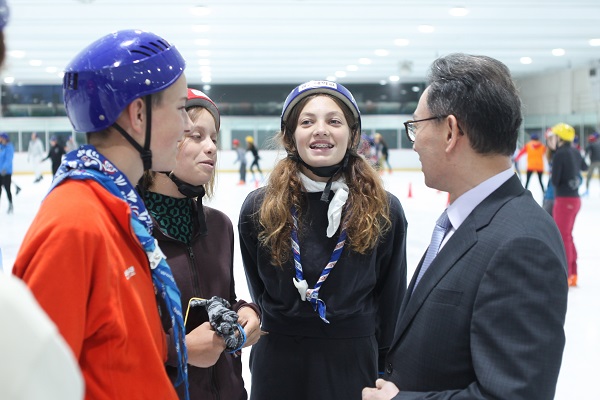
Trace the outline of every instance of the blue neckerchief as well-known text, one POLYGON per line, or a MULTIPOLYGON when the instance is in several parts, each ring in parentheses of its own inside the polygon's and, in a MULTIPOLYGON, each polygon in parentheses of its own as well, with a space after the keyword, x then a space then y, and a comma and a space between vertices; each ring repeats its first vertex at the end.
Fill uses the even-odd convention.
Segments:
POLYGON ((314 310, 318 312, 319 316, 325 323, 330 323, 326 318, 326 306, 323 300, 319 298, 319 293, 320 289, 339 259, 343 250, 347 236, 346 228, 346 224, 343 223, 341 232, 333 252, 328 263, 322 271, 314 289, 309 289, 308 284, 304 278, 303 274, 303 270, 301 262, 300 249, 298 237, 298 222, 296 209, 292 207, 293 225, 291 234, 292 250, 295 267, 295 277, 293 281, 299 292, 300 296, 303 301, 309 301, 312 305, 314 310))
POLYGON ((57 172, 49 192, 51 191, 66 179, 93 180, 100 184, 113 195, 128 202, 131 212, 131 224, 139 241, 149 258, 153 283, 155 288, 155 292, 159 293, 166 305, 170 316, 178 359, 178 375, 174 385, 185 384, 185 398, 189 399, 187 363, 187 349, 185 343, 185 333, 181 303, 181 296, 172 274, 171 270, 151 234, 152 228, 152 221, 143 201, 125 175, 91 145, 85 145, 67 154, 57 172))

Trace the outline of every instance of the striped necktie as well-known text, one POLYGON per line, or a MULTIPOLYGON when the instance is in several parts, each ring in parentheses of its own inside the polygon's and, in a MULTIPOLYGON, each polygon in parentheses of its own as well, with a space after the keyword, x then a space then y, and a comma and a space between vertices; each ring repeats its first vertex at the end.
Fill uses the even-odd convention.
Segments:
POLYGON ((445 209, 442 214, 436 222, 436 225, 432 235, 431 241, 421 268, 418 275, 414 286, 413 291, 416 287, 429 266, 436 256, 439 250, 441 244, 446 234, 449 227, 451 226, 449 218, 445 209))

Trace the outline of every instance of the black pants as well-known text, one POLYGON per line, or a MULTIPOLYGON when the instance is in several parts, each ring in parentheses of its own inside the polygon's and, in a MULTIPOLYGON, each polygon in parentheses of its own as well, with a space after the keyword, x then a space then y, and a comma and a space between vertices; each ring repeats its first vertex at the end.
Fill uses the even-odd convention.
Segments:
MULTIPOLYGON (((10 174, 6 174, 1 176, 0 177, 1 186, 5 189, 9 203, 12 204, 11 183, 12 175, 10 174)), ((0 198, 2 191, 0 187, 0 189, 0 198)))
POLYGON ((256 166, 257 169, 260 174, 262 174, 262 172, 259 165, 258 160, 259 159, 254 159, 249 168, 252 174, 254 174, 254 167, 256 166))
POLYGON ((318 338, 280 335, 272 332, 262 337, 252 348, 249 365, 252 375, 250 400, 360 400, 363 387, 373 387, 377 376, 378 345, 374 336, 354 338, 318 338))
POLYGON ((532 171, 528 170, 527 172, 526 179, 525 188, 528 188, 529 183, 531 176, 533 172, 537 172, 539 180, 540 185, 543 192, 544 192, 544 186, 542 180, 543 171, 532 171))
POLYGON ((53 176, 57 174, 56 173, 59 168, 61 164, 61 162, 55 163, 53 161, 52 166, 52 172, 53 176))

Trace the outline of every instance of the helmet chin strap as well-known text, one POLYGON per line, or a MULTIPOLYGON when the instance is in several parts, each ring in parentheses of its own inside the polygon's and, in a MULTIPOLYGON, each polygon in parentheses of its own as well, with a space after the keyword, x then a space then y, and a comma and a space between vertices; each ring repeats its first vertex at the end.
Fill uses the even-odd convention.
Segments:
POLYGON ((347 151, 342 161, 332 166, 316 167, 311 166, 304 161, 298 154, 288 154, 288 158, 300 163, 316 175, 325 178, 329 178, 327 182, 324 190, 320 200, 324 202, 329 202, 329 196, 331 188, 333 182, 333 178, 345 169, 348 163, 349 157, 349 151, 347 151))
POLYGON ((196 202, 197 206, 197 219, 200 235, 207 235, 207 226, 203 209, 202 197, 205 195, 205 189, 203 185, 199 185, 195 186, 188 183, 180 179, 172 172, 161 172, 166 174, 177 187, 179 192, 188 198, 198 198, 196 202))
POLYGON ((205 194, 205 190, 203 185, 195 186, 183 181, 179 178, 172 172, 163 172, 175 183, 180 193, 189 198, 203 197, 205 194))
POLYGON ((145 142, 143 147, 138 143, 116 122, 112 125, 140 154, 141 158, 143 162, 143 167, 145 171, 151 170, 152 164, 152 153, 150 149, 151 133, 151 118, 152 114, 151 95, 146 95, 144 99, 146 106, 146 116, 147 120, 146 129, 145 142))

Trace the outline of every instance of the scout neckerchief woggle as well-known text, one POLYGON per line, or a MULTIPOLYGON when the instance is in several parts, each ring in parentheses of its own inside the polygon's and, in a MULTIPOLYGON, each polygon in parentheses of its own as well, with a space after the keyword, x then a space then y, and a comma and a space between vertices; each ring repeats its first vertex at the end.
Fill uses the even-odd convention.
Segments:
POLYGON ((162 253, 150 233, 152 229, 152 222, 149 214, 142 200, 129 180, 107 159, 103 156, 91 145, 85 145, 67 154, 57 172, 49 192, 51 191, 66 179, 94 180, 115 196, 126 201, 131 211, 131 223, 137 237, 148 257, 150 263, 152 280, 156 291, 161 297, 165 303, 170 316, 178 362, 178 375, 174 386, 185 385, 185 398, 189 400, 187 361, 187 350, 185 342, 185 334, 182 310, 180 301, 181 296, 170 269, 162 253))
MULTIPOLYGON (((307 281, 304 279, 301 261, 300 249, 298 237, 298 225, 297 210, 292 208, 293 225, 291 235, 291 240, 295 269, 295 275, 293 282, 299 293, 302 301, 309 301, 319 316, 326 323, 330 323, 326 318, 326 306, 323 300, 319 298, 319 293, 320 289, 341 256, 347 235, 345 222, 342 226, 342 229, 329 261, 321 273, 319 278, 313 289, 309 289, 307 281)), ((299 175, 305 190, 312 192, 323 190, 326 185, 335 191, 334 199, 330 204, 328 212, 329 225, 327 229, 327 236, 332 237, 339 227, 341 214, 342 209, 347 199, 348 189, 346 183, 341 179, 333 183, 333 187, 322 182, 316 182, 311 180, 301 173, 299 175)))

